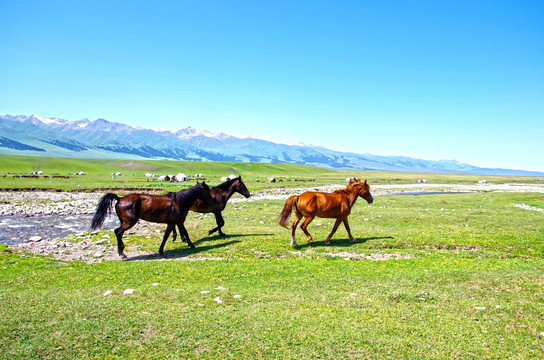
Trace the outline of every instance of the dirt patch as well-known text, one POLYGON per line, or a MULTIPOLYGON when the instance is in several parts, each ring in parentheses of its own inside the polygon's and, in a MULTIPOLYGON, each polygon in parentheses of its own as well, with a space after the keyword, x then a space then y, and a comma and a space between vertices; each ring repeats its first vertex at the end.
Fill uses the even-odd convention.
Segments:
POLYGON ((393 253, 374 253, 368 254, 349 252, 339 252, 337 253, 325 253, 325 255, 332 257, 340 257, 346 260, 353 260, 357 261, 362 260, 379 261, 396 260, 407 259, 411 259, 415 257, 415 254, 393 253))
POLYGON ((325 253, 320 253, 313 251, 300 252, 296 251, 288 251, 289 254, 301 257, 315 258, 321 256, 337 258, 342 258, 346 260, 361 261, 361 260, 376 261, 398 260, 405 259, 411 259, 417 257, 413 254, 399 253, 373 253, 367 254, 363 253, 349 252, 348 251, 333 253, 329 252, 325 253))
POLYGON ((535 211, 544 213, 544 209, 535 207, 533 206, 528 205, 523 203, 524 204, 514 204, 514 206, 525 210, 535 211))

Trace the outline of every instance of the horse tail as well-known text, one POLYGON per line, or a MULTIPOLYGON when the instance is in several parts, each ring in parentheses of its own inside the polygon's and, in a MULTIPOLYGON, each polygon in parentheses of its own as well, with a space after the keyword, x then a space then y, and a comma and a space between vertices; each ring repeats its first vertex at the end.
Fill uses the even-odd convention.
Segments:
POLYGON ((279 218, 279 224, 283 227, 287 228, 288 226, 288 222, 291 215, 292 210, 298 200, 298 196, 297 195, 293 195, 287 199, 285 203, 282 211, 279 218))
POLYGON ((111 193, 108 193, 102 197, 99 202, 97 206, 96 211, 93 218, 91 226, 91 230, 93 231, 101 227, 104 222, 107 215, 108 211, 111 211, 112 203, 115 199, 117 202, 120 198, 115 194, 111 193))

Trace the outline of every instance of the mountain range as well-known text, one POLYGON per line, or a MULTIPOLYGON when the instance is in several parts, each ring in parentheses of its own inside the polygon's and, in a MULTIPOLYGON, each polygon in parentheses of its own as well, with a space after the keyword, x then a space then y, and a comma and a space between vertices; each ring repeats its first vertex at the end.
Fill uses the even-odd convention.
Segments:
POLYGON ((334 169, 375 170, 438 173, 457 173, 511 175, 544 175, 544 173, 519 170, 482 168, 453 160, 434 161, 398 156, 385 156, 334 151, 323 147, 306 145, 289 145, 253 138, 242 138, 222 133, 215 133, 190 127, 177 130, 156 130, 136 127, 102 119, 91 121, 87 119, 73 121, 57 118, 44 118, 37 115, 0 115, 0 154, 78 158, 125 159, 162 159, 200 161, 227 161, 301 164, 334 169))

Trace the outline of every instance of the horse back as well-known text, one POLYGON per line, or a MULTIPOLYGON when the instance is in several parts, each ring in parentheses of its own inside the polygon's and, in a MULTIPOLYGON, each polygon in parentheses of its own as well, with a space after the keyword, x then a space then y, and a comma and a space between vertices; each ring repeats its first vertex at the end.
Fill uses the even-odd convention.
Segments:
POLYGON ((327 218, 332 217, 337 217, 350 212, 347 196, 345 194, 337 192, 330 193, 316 192, 306 192, 300 195, 299 194, 297 209, 305 216, 310 216, 315 217, 315 216, 327 218))
POLYGON ((147 221, 163 223, 170 223, 176 220, 179 216, 179 208, 175 203, 171 197, 142 194, 130 194, 121 198, 115 207, 119 217, 123 217, 129 219, 142 219, 147 221))

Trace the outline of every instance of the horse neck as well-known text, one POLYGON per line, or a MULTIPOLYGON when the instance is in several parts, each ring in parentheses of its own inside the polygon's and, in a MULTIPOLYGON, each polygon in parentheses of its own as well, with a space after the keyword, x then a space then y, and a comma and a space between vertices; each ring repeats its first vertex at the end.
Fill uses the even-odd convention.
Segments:
POLYGON ((180 196, 177 198, 181 201, 178 202, 184 203, 188 202, 191 203, 195 202, 201 195, 201 190, 193 187, 193 188, 188 189, 185 193, 179 192, 180 196))
POLYGON ((234 183, 233 183, 225 190, 220 188, 216 188, 216 193, 218 197, 216 200, 220 200, 223 202, 224 200, 225 204, 236 191, 235 189, 234 183))
POLYGON ((350 208, 354 205, 358 197, 359 193, 359 191, 355 189, 355 187, 350 190, 346 191, 348 198, 350 208))

